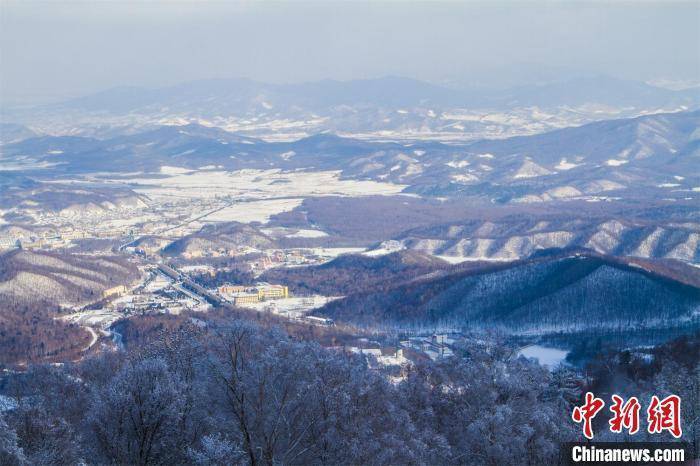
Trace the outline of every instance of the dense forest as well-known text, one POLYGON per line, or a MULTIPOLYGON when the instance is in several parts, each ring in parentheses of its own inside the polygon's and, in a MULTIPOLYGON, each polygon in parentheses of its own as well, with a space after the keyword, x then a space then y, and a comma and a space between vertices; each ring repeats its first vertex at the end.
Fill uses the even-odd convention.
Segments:
POLYGON ((319 294, 329 296, 336 296, 391 289, 400 284, 430 273, 450 268, 449 264, 437 258, 415 251, 406 250, 378 257, 358 255, 343 255, 327 263, 318 266, 270 269, 261 276, 261 280, 273 283, 285 283, 295 294, 319 294))
POLYGON ((546 370, 524 359, 511 359, 507 351, 495 346, 488 351, 471 350, 469 358, 457 358, 438 364, 417 365, 401 383, 391 383, 383 373, 369 368, 362 358, 320 348, 317 344, 297 341, 277 330, 266 330, 238 321, 217 328, 185 325, 128 352, 107 353, 64 367, 34 366, 26 373, 9 377, 2 389, 16 404, 1 416, 0 461, 5 464, 181 464, 437 464, 458 463, 543 465, 557 459, 559 442, 576 435, 567 426, 568 404, 558 393, 555 380, 546 370))
MULTIPOLYGON (((596 393, 615 393, 626 398, 634 396, 645 402, 653 395, 662 396, 677 394, 682 399, 683 439, 690 444, 691 448, 696 454, 700 453, 700 332, 690 335, 685 335, 654 347, 634 350, 626 349, 614 351, 604 351, 598 354, 586 364, 586 372, 590 379, 590 390, 596 393)), ((620 441, 604 427, 610 414, 595 420, 600 424, 600 441, 620 441)), ((648 434, 644 433, 631 439, 641 441, 648 434)), ((648 440, 661 440, 657 437, 652 438, 648 440)), ((671 440, 669 436, 663 440, 671 440)))
MULTIPOLYGON (((561 442, 579 439, 582 433, 570 420, 571 400, 565 396, 567 370, 548 371, 499 344, 459 346, 456 357, 438 362, 417 363, 394 383, 383 371, 370 368, 364 359, 296 339, 278 329, 266 329, 240 321, 200 326, 183 321, 119 352, 107 352, 75 364, 60 366, 33 366, 26 373, 6 375, 0 382, 0 389, 12 406, 0 415, 0 463, 11 465, 50 464, 189 464, 212 465, 249 464, 433 464, 538 465, 559 463, 561 442)), ((620 388, 618 374, 627 373, 623 388, 636 395, 676 393, 684 398, 683 424, 689 440, 697 444, 697 354, 700 335, 659 347, 651 360, 622 353, 601 354, 589 367, 589 389, 620 388)))
POLYGON ((79 307, 85 304, 100 301, 103 290, 117 285, 128 284, 139 276, 135 266, 122 258, 71 254, 41 253, 22 250, 15 250, 0 254, 0 366, 75 359, 90 342, 90 334, 78 326, 59 319, 68 306, 79 307))
POLYGON ((639 329, 676 327, 679 323, 696 329, 700 324, 694 311, 700 303, 700 288, 602 257, 580 255, 569 257, 545 257, 483 270, 455 270, 407 283, 400 283, 388 289, 356 293, 330 303, 318 312, 341 321, 387 328, 406 328, 498 329, 513 334, 532 332, 539 334, 566 332, 576 333, 593 329, 639 329))

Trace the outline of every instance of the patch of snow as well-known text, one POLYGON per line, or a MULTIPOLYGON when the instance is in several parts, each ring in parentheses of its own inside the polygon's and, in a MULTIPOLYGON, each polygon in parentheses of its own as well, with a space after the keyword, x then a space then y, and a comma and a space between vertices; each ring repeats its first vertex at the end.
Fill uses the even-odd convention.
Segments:
POLYGON ((257 222, 267 222, 270 218, 273 215, 292 210, 297 207, 303 202, 303 198, 290 198, 286 199, 263 200, 231 205, 215 212, 201 219, 207 222, 227 222, 236 221, 244 223, 257 222))
POLYGON ((641 241, 635 250, 631 255, 639 257, 652 257, 653 254, 664 231, 662 228, 657 227, 654 231, 641 241))
POLYGON ((381 243, 379 247, 369 251, 363 252, 363 255, 374 257, 385 255, 402 250, 406 248, 402 242, 394 240, 389 240, 381 243))
POLYGON ((594 194, 607 191, 611 191, 625 188, 625 186, 619 183, 613 181, 602 179, 604 180, 596 180, 589 183, 584 186, 584 191, 589 194, 594 194))
POLYGON ((477 181, 480 179, 476 176, 468 173, 469 174, 460 174, 451 176, 452 180, 453 180, 460 183, 467 183, 477 181))
POLYGON ((574 187, 570 186, 561 186, 548 190, 545 194, 554 198, 564 198, 577 197, 582 195, 583 193, 574 187))
POLYGON ((700 248, 700 234, 696 233, 692 233, 687 236, 686 240, 675 247, 665 257, 686 261, 693 261, 700 248))
POLYGON ((566 158, 562 158, 557 166, 554 167, 555 169, 564 171, 572 169, 582 165, 583 164, 577 164, 569 162, 568 162, 566 158))
POLYGON ((316 238, 328 236, 326 232, 320 230, 306 229, 300 229, 293 233, 286 236, 292 238, 316 238))
POLYGON ((615 167, 623 165, 629 162, 627 160, 615 159, 610 159, 605 162, 606 165, 615 167))
POLYGON ((160 172, 161 174, 172 175, 179 175, 193 173, 193 170, 186 169, 186 168, 170 166, 165 166, 165 165, 160 167, 160 172))
POLYGON ((0 413, 16 409, 18 405, 17 404, 15 400, 9 397, 2 395, 0 395, 0 413))
POLYGON ((516 172, 513 176, 513 179, 520 179, 531 178, 553 174, 551 171, 537 164, 531 160, 526 159, 521 166, 516 172))
POLYGON ((466 160, 460 160, 458 161, 451 161, 446 163, 446 165, 451 167, 454 168, 462 168, 466 167, 470 165, 470 162, 466 160))
POLYGON ((515 198, 511 201, 514 203, 531 203, 544 202, 548 200, 541 196, 532 194, 527 195, 516 198, 515 198))

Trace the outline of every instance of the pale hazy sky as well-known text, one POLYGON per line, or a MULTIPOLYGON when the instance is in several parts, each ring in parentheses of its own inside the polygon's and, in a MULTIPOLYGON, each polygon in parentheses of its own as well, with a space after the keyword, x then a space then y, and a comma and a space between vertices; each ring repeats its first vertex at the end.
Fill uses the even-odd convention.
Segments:
POLYGON ((396 1, 383 3, 339 2, 174 2, 152 1, 130 2, 0 1, 0 99, 6 103, 64 98, 120 85, 159 86, 195 79, 222 77, 244 77, 273 82, 294 82, 327 78, 346 79, 399 75, 435 81, 483 79, 484 71, 520 63, 534 63, 641 80, 664 78, 700 81, 700 3, 544 2, 439 2, 413 3, 396 1))

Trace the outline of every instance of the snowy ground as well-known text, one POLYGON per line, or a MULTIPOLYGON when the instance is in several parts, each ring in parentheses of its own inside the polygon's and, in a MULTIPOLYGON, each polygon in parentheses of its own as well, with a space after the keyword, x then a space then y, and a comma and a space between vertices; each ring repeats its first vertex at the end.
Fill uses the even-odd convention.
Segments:
MULTIPOLYGON (((54 225, 69 225, 75 229, 103 237, 113 237, 126 234, 131 230, 137 230, 139 234, 166 234, 179 237, 198 229, 206 223, 237 221, 246 223, 268 221, 270 216, 294 209, 309 197, 334 195, 340 196, 397 195, 405 189, 405 185, 367 180, 340 180, 340 171, 303 171, 259 170, 249 169, 234 171, 215 169, 194 170, 173 166, 163 166, 158 174, 136 173, 127 178, 107 173, 96 173, 80 179, 61 179, 54 183, 78 183, 120 186, 131 189, 140 195, 144 201, 134 208, 110 210, 98 209, 88 212, 79 211, 57 214, 36 213, 36 222, 54 225)), ((316 237, 325 234, 312 230, 303 230, 291 234, 295 237, 316 237)))
POLYGON ((263 302, 244 304, 240 306, 259 311, 265 311, 291 318, 299 318, 306 314, 312 310, 323 306, 338 297, 328 297, 317 295, 306 297, 292 297, 285 299, 272 300, 263 302))
POLYGON ((14 399, 7 396, 1 395, 0 396, 0 413, 11 410, 15 409, 17 407, 17 403, 14 399))
POLYGON ((263 200, 231 205, 211 214, 200 220, 204 222, 225 222, 236 221, 244 223, 258 222, 267 223, 271 216, 283 212, 292 210, 297 207, 303 202, 303 198, 285 198, 287 199, 263 200))
POLYGON ((398 241, 394 240, 388 240, 381 243, 379 247, 372 250, 367 251, 362 254, 372 257, 376 257, 385 255, 400 251, 406 248, 404 244, 398 241))
POLYGON ((62 319, 87 327, 97 327, 105 329, 124 316, 119 313, 114 311, 103 309, 95 310, 82 311, 67 315, 62 317, 62 319))
POLYGON ((227 196, 244 196, 262 199, 273 197, 303 197, 327 195, 341 195, 350 196, 398 194, 407 186, 366 180, 340 180, 340 171, 327 171, 311 172, 305 171, 283 172, 279 170, 255 170, 249 169, 229 172, 221 170, 192 171, 176 167, 163 167, 168 178, 135 178, 129 181, 134 190, 154 200, 180 198, 211 198, 227 196))
POLYGON ((322 230, 308 229, 300 229, 280 227, 275 227, 273 228, 267 228, 261 229, 262 232, 270 236, 277 238, 287 237, 288 238, 318 238, 328 236, 328 234, 322 230))

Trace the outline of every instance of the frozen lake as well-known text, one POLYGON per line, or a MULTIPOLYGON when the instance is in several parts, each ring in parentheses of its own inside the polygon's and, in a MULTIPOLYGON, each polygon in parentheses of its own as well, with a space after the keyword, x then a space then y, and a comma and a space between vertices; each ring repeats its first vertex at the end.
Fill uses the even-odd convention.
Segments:
POLYGON ((538 345, 529 345, 519 350, 518 354, 528 358, 536 359, 540 365, 544 366, 551 370, 564 361, 569 351, 564 351, 559 349, 546 347, 538 345))

